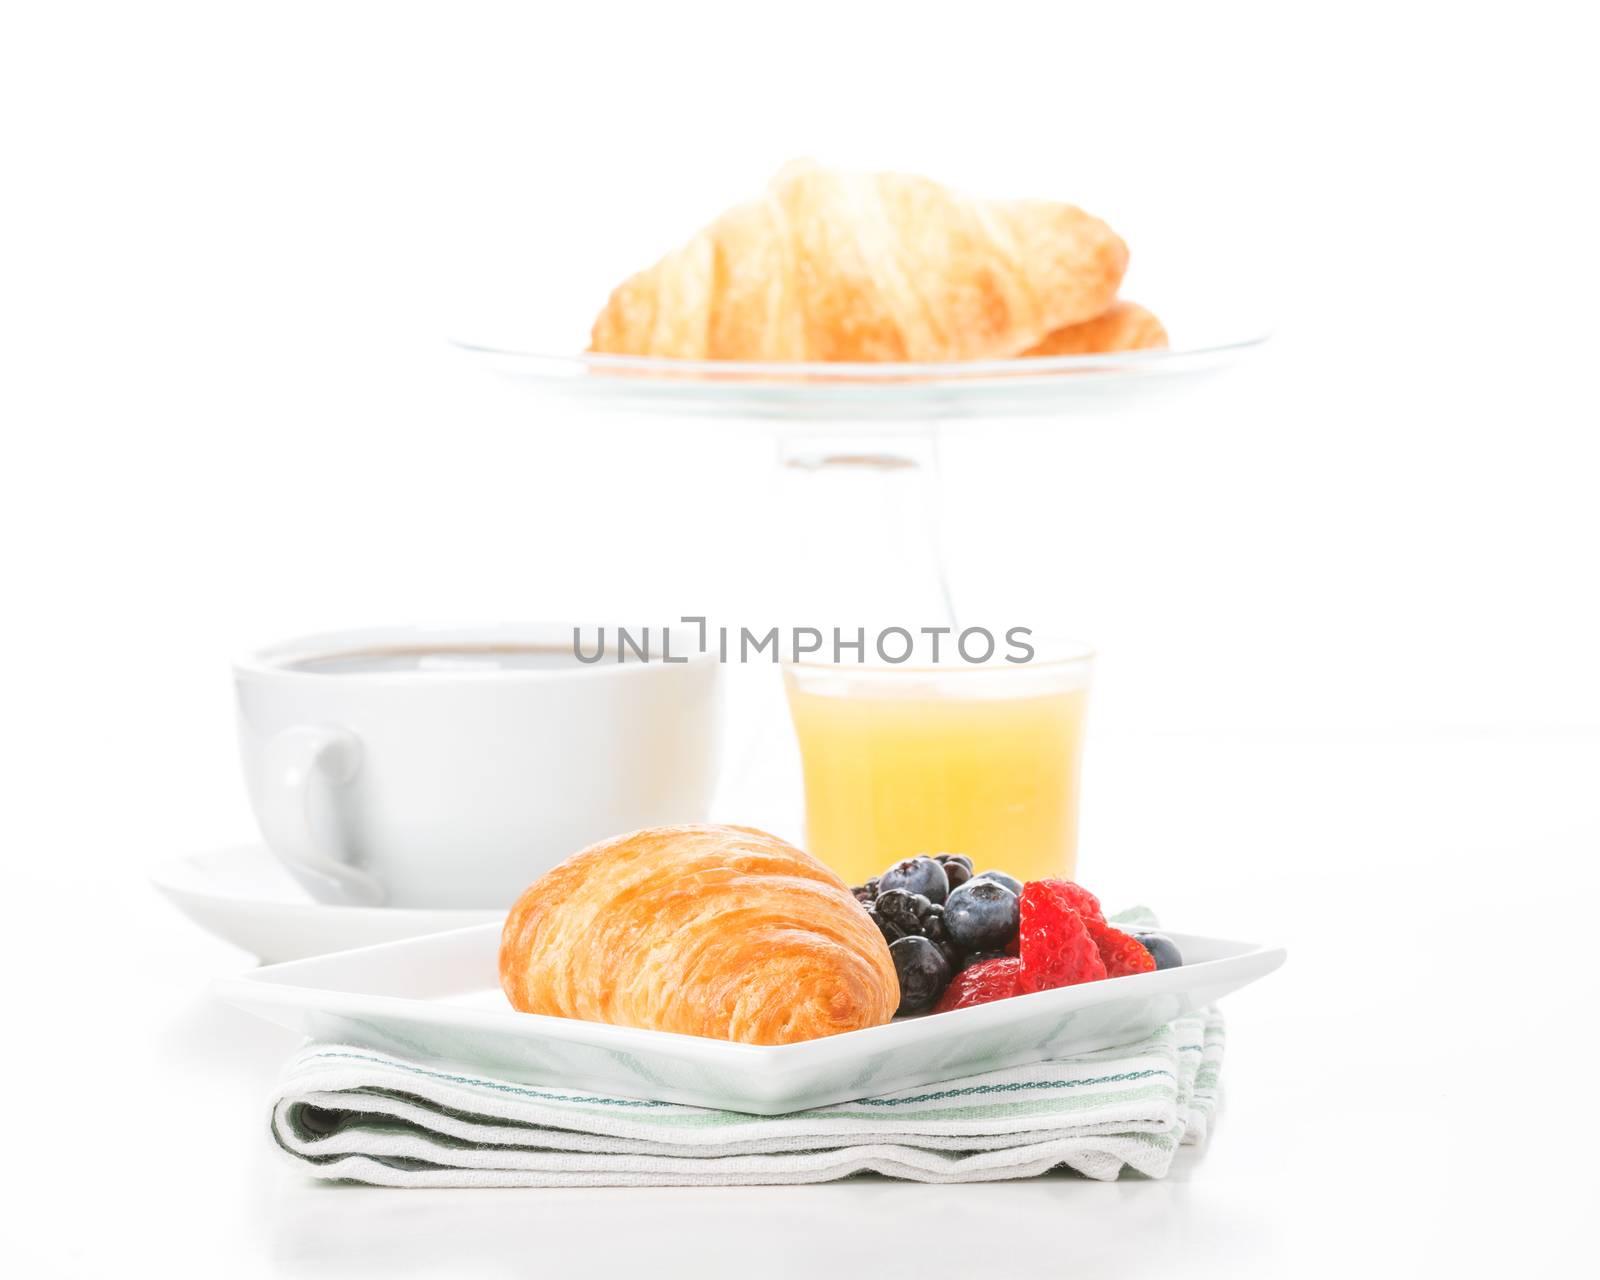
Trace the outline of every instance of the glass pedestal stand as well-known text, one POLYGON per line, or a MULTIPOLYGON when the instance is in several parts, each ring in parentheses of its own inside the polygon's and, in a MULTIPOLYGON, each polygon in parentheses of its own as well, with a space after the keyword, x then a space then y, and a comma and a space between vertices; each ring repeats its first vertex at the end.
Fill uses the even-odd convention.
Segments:
MULTIPOLYGON (((957 615, 946 573, 939 516, 938 425, 956 419, 983 421, 1022 416, 1069 426, 1083 416, 1120 412, 1129 405, 1175 401, 1265 340, 1257 318, 1218 309, 1229 288, 1199 293, 1197 307, 1162 306, 1172 332, 1193 335, 1188 345, 1161 350, 946 364, 768 364, 575 353, 544 343, 461 343, 488 367, 542 395, 548 427, 569 428, 578 409, 656 420, 664 430, 729 419, 774 433, 779 462, 771 559, 738 594, 737 616, 710 620, 730 629, 729 685, 755 696, 744 726, 736 722, 717 818, 769 827, 789 839, 802 840, 800 763, 774 658, 791 659, 795 627, 816 657, 831 659, 835 628, 870 645, 890 627, 918 636, 924 627, 957 627, 957 615), (784 649, 738 666, 735 652, 746 624, 763 636, 775 626, 784 649)), ((744 528, 729 536, 762 536, 744 528)))
POLYGON ((951 627, 957 617, 943 563, 939 506, 938 440, 934 429, 880 435, 859 427, 839 432, 785 432, 777 439, 782 547, 780 619, 785 628, 802 627, 823 633, 823 655, 830 655, 836 627, 847 642, 863 632, 869 661, 875 638, 884 628, 902 628, 915 637, 922 627, 951 627))
MULTIPOLYGON (((938 438, 936 428, 873 430, 871 424, 851 423, 828 429, 781 428, 775 438, 773 566, 765 591, 748 593, 740 605, 753 616, 726 619, 730 657, 736 657, 745 627, 759 642, 776 626, 781 662, 803 659, 878 662, 880 641, 895 658, 909 645, 925 646, 924 628, 955 628, 956 613, 942 558, 938 438)), ((718 804, 719 817, 766 826, 784 838, 803 843, 804 831, 800 761, 783 686, 767 649, 758 654, 746 645, 745 662, 726 667, 733 708, 730 767, 718 804)))

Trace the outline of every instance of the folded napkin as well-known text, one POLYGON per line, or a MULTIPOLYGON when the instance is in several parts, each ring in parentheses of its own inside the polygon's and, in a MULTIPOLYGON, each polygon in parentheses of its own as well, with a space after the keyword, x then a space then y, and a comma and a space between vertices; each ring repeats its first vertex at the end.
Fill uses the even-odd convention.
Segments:
POLYGON ((761 1116, 533 1086, 422 1064, 356 1047, 311 1042, 290 1062, 273 1098, 271 1127, 274 1140, 302 1171, 319 1178, 397 1187, 738 1185, 824 1182, 867 1171, 922 1182, 958 1182, 1030 1177, 1064 1165, 1094 1179, 1114 1180, 1125 1167, 1157 1179, 1166 1173, 1179 1146, 1203 1142, 1216 1099, 1224 1036, 1222 1016, 1213 1009, 1178 1019, 1137 1043, 781 1116, 761 1116))

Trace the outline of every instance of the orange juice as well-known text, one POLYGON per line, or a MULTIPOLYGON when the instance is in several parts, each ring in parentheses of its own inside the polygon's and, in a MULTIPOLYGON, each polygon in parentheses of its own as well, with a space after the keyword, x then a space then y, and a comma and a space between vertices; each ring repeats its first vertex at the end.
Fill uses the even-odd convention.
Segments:
POLYGON ((808 848, 851 884, 860 884, 901 858, 921 853, 950 852, 970 855, 976 870, 999 869, 1023 879, 1075 874, 1079 777, 1087 696, 1087 657, 1047 672, 982 668, 936 674, 875 668, 872 676, 836 674, 831 680, 795 667, 786 670, 789 701, 803 762, 808 848))

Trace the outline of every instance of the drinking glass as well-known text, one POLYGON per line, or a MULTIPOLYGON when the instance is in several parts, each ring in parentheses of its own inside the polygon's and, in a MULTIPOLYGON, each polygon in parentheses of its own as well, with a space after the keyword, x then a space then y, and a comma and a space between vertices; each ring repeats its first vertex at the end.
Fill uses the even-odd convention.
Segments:
POLYGON ((961 853, 971 857, 976 871, 999 869, 1025 880, 1075 874, 1080 772, 1092 653, 1081 646, 1029 638, 1033 659, 1015 663, 1000 655, 979 665, 956 661, 911 665, 796 662, 784 667, 786 690, 803 766, 808 849, 852 884, 860 884, 900 859, 918 854, 961 853))

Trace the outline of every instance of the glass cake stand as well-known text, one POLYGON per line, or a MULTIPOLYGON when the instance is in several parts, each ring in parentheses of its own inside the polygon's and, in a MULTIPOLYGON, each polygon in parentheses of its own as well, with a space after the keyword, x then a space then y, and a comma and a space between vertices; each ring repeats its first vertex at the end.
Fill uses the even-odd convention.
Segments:
MULTIPOLYGON (((923 628, 948 628, 957 636, 977 619, 963 619, 948 584, 939 510, 941 436, 967 425, 980 437, 987 421, 1028 418, 1056 428, 1182 402, 1199 384, 1232 367, 1267 338, 1265 325, 1224 321, 1207 310, 1204 325, 1188 318, 1171 329, 1196 340, 1165 350, 946 364, 773 364, 697 361, 575 353, 537 342, 457 342, 475 359, 538 396, 542 409, 570 408, 574 415, 618 414, 668 427, 737 420, 732 429, 769 432, 779 472, 772 573, 742 587, 729 616, 716 619, 735 637, 746 622, 763 635, 774 624, 786 638, 798 627, 875 638, 891 627, 904 628, 922 648, 923 628)), ((734 739, 742 743, 717 808, 804 845, 806 835, 799 785, 800 763, 780 681, 767 679, 761 662, 731 666, 734 739)))
POLYGON ((1234 365, 1266 339, 1266 326, 1234 321, 1185 328, 1199 340, 1162 350, 953 363, 764 363, 670 359, 535 349, 533 345, 458 340, 459 347, 504 377, 581 412, 614 412, 670 420, 738 419, 774 433, 790 545, 784 563, 784 615, 807 626, 955 626, 959 615, 946 580, 937 501, 940 435, 943 427, 976 419, 1027 418, 1059 423, 1182 398, 1197 384, 1234 365))

